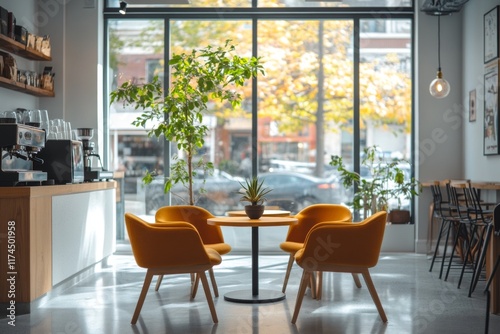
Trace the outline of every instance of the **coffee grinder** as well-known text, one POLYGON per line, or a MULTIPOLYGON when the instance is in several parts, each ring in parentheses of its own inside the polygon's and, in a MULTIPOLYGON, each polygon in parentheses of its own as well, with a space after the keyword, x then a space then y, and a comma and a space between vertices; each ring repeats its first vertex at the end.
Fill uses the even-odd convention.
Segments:
POLYGON ((84 155, 84 180, 86 182, 99 180, 110 179, 113 177, 113 173, 111 171, 107 171, 103 168, 101 160, 99 154, 94 152, 94 143, 90 141, 93 137, 94 133, 94 129, 90 128, 76 128, 76 134, 77 140, 81 141, 82 143, 84 155), (96 168, 93 165, 93 160, 97 160, 99 164, 96 168))

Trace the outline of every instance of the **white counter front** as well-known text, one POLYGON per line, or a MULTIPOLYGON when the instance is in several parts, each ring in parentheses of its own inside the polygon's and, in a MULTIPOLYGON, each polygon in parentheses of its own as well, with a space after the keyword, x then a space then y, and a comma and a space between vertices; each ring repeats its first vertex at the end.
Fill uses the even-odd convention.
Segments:
POLYGON ((15 304, 17 314, 29 313, 31 304, 47 294, 57 285, 106 258, 115 251, 116 195, 116 181, 108 181, 78 184, 24 187, 0 187, 0 269, 0 280, 6 283, 8 278, 12 284, 0 284, 0 307, 15 304))

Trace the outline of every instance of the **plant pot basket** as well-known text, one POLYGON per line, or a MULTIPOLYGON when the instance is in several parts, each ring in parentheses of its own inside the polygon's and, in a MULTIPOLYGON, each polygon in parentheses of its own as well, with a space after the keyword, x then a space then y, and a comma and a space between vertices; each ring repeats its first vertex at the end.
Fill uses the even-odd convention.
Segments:
POLYGON ((411 220, 410 211, 406 210, 391 210, 388 215, 388 217, 387 221, 392 223, 395 224, 406 224, 410 223, 411 220))

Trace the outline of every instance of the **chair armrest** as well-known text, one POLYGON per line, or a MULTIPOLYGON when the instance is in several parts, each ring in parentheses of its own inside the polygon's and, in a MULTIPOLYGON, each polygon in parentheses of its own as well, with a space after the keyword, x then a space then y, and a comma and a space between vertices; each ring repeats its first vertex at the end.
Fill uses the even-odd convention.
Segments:
POLYGON ((187 222, 181 221, 170 221, 168 222, 157 222, 152 226, 159 227, 188 227, 196 229, 192 224, 187 222))
MULTIPOLYGON (((338 225, 342 225, 349 226, 353 224, 357 224, 357 222, 352 222, 334 221, 326 221, 316 224, 313 228, 313 229, 316 228, 323 226, 338 225)), ((309 233, 311 232, 310 230, 309 233)))

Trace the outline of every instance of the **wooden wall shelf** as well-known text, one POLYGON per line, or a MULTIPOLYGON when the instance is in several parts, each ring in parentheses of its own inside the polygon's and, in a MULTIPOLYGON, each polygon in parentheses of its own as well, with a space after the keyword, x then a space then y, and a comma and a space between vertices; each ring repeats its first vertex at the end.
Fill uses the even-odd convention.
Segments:
MULTIPOLYGON (((18 42, 13 39, 1 34, 0 35, 0 49, 2 49, 29 60, 46 61, 50 61, 53 59, 36 50, 28 48, 23 44, 18 42)), ((0 76, 0 87, 5 88, 39 97, 53 97, 55 96, 54 92, 31 86, 0 76)))
POLYGON ((28 48, 23 44, 16 41, 4 35, 0 34, 0 48, 27 59, 32 60, 46 61, 50 61, 53 59, 49 56, 47 56, 40 52, 36 50, 28 48))
POLYGON ((21 92, 40 97, 54 97, 55 93, 54 92, 31 86, 12 80, 2 77, 0 77, 0 87, 1 87, 21 92))

